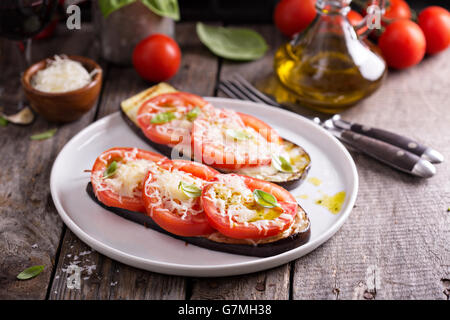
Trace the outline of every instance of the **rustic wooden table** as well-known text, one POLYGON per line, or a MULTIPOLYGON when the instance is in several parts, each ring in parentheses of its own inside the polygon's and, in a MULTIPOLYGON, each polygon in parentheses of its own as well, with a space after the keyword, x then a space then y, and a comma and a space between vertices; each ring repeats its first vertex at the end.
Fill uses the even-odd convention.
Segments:
MULTIPOLYGON (((56 127, 40 118, 30 127, 9 126, 0 128, 1 167, 0 174, 0 299, 367 299, 450 299, 450 211, 450 170, 448 164, 450 157, 450 49, 442 54, 427 59, 414 68, 400 72, 391 72, 384 86, 370 98, 344 114, 348 119, 393 130, 429 144, 443 153, 448 161, 439 165, 437 176, 427 180, 420 180, 393 170, 367 157, 352 152, 360 177, 360 188, 357 203, 349 219, 333 238, 305 257, 274 269, 254 274, 222 278, 192 278, 168 276, 140 270, 122 264, 93 251, 83 243, 62 223, 53 204, 49 188, 49 176, 54 159, 67 141, 87 125, 119 109, 120 101, 149 86, 137 76, 134 70, 102 63, 105 79, 101 96, 96 107, 79 121, 58 127, 58 132, 52 139, 31 142, 29 135, 56 127), (75 261, 83 268, 81 290, 68 289, 66 285, 66 267, 75 261), (27 266, 44 263, 46 271, 29 281, 17 281, 15 276, 27 266)), ((232 63, 213 56, 196 38, 194 23, 177 23, 176 38, 183 52, 182 67, 170 83, 179 89, 205 96, 216 96, 215 83, 237 71, 253 82, 271 68, 273 52, 284 40, 272 25, 249 26, 260 32, 270 45, 271 50, 263 59, 248 63, 232 63)), ((99 60, 92 29, 84 24, 81 30, 68 32, 61 29, 53 39, 34 43, 34 61, 59 53, 84 55, 99 60)))

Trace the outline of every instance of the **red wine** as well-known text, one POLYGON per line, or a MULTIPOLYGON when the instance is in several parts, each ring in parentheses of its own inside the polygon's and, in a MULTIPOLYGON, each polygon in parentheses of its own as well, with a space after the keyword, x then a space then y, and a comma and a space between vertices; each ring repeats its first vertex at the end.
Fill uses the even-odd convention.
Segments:
POLYGON ((32 37, 40 32, 51 20, 55 8, 57 4, 57 0, 0 0, 0 37, 5 37, 14 40, 23 40, 32 37))

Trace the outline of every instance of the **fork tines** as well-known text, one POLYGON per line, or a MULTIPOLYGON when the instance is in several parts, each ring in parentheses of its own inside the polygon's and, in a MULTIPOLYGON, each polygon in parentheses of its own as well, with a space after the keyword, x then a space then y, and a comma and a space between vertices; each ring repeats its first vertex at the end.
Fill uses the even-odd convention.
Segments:
POLYGON ((234 79, 228 80, 224 80, 220 81, 218 88, 227 95, 232 98, 243 100, 247 100, 261 103, 268 104, 273 106, 280 107, 278 103, 262 93, 240 75, 234 73, 234 79))

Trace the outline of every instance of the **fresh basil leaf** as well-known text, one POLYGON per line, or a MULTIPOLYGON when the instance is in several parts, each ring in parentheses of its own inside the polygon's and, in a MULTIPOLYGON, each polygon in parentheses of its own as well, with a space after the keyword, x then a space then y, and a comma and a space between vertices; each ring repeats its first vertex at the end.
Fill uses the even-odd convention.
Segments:
POLYGON ((103 179, 106 179, 111 177, 116 173, 117 169, 117 163, 116 161, 112 161, 108 167, 104 172, 103 177, 103 179))
POLYGON ((119 9, 136 1, 137 0, 98 0, 100 10, 105 18, 107 17, 113 12, 119 9))
POLYGON ((293 167, 288 160, 287 161, 284 157, 280 156, 273 155, 272 158, 272 163, 273 167, 279 171, 284 172, 294 172, 294 168, 293 167))
POLYGON ((188 112, 186 115, 187 120, 192 121, 194 121, 201 113, 201 109, 199 107, 195 107, 195 108, 188 112))
POLYGON ((177 21, 181 18, 180 17, 178 2, 177 0, 141 0, 144 5, 145 5, 156 14, 162 16, 168 17, 173 19, 177 21))
POLYGON ((252 30, 244 28, 230 28, 210 26, 205 25, 199 22, 196 27, 197 34, 203 44, 211 50, 215 54, 221 57, 233 60, 244 61, 254 60, 263 56, 268 49, 268 45, 262 36, 256 32, 252 30))
POLYGON ((154 124, 161 124, 169 122, 175 119, 176 117, 174 113, 172 112, 162 112, 157 114, 151 119, 151 123, 154 124))
POLYGON ((190 198, 196 198, 200 196, 201 196, 202 190, 199 188, 194 184, 187 184, 182 181, 181 180, 178 186, 178 189, 182 191, 184 194, 190 198))
POLYGON ((256 202, 263 207, 267 208, 280 207, 278 203, 276 197, 271 194, 259 189, 255 189, 253 192, 253 196, 254 196, 256 202))
POLYGON ((8 122, 8 120, 1 116, 0 117, 0 126, 4 127, 7 126, 8 122))
POLYGON ((241 141, 250 139, 253 136, 244 130, 240 130, 228 129, 225 131, 226 136, 230 137, 237 140, 241 141))
POLYGON ((17 279, 21 280, 25 280, 33 278, 39 274, 43 271, 45 266, 43 265, 38 265, 27 268, 20 273, 17 275, 17 279))
POLYGON ((30 136, 30 139, 33 140, 43 140, 53 137, 57 130, 56 128, 53 129, 49 130, 41 133, 30 136))

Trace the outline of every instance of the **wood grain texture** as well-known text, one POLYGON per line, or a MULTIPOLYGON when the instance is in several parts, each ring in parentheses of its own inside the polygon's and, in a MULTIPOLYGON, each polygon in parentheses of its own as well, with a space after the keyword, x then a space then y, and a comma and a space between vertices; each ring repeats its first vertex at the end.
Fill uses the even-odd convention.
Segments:
POLYGON ((447 210, 450 204, 450 170, 448 164, 450 157, 449 129, 450 115, 448 111, 450 98, 449 88, 450 50, 442 54, 428 58, 416 67, 399 72, 391 72, 385 84, 374 95, 343 114, 343 118, 387 129, 406 135, 435 148, 444 154, 446 162, 437 166, 437 175, 430 179, 418 179, 396 171, 362 155, 352 153, 360 176, 360 188, 356 206, 348 220, 335 236, 314 252, 296 262, 293 287, 293 299, 448 299, 448 281, 450 274, 450 249, 448 237, 450 229, 450 214, 447 210))
MULTIPOLYGON (((289 299, 289 282, 290 266, 287 264, 280 267, 250 275, 234 277, 228 277, 205 279, 193 279, 192 286, 191 299, 289 299)), ((250 62, 236 62, 223 60, 221 67, 220 79, 227 79, 233 76, 234 73, 238 73, 243 76, 248 80, 253 82, 266 75, 268 71, 272 70, 273 53, 284 40, 278 31, 270 25, 253 25, 249 26, 243 25, 259 32, 265 39, 269 45, 270 49, 263 58, 250 62)), ((219 92, 219 96, 225 96, 223 93, 219 92)))
MULTIPOLYGON (((110 259, 96 252, 91 252, 90 248, 80 241, 71 231, 67 230, 64 239, 57 269, 50 293, 50 299, 184 299, 186 294, 187 279, 180 277, 172 277, 136 269, 110 259), (67 272, 67 267, 73 263, 77 263, 82 269, 81 286, 79 290, 67 288, 67 278, 72 272, 67 272), (80 253, 90 252, 82 257, 80 253), (91 268, 92 274, 88 275, 91 268)), ((196 93, 200 95, 212 95, 216 77, 217 67, 217 59, 208 54, 206 50, 192 34, 195 34, 194 23, 179 23, 176 30, 177 40, 183 53, 182 64, 177 75, 169 82, 178 89, 196 93)), ((133 68, 121 68, 111 66, 109 70, 101 103, 98 114, 99 118, 119 110, 121 101, 152 85, 140 79, 133 68)))
MULTIPOLYGON (((93 119, 96 107, 77 122, 61 126, 47 122, 40 117, 30 126, 23 127, 11 125, 0 127, 0 146, 1 150, 0 159, 2 166, 0 170, 0 271, 0 299, 41 299, 45 298, 53 267, 55 263, 54 259, 60 240, 63 225, 53 205, 49 189, 50 172, 54 159, 67 141, 93 119), (16 275, 27 267, 40 264, 46 265, 44 272, 35 278, 27 281, 20 281, 16 279, 16 275), (30 135, 42 132, 55 127, 59 129, 52 139, 40 141, 30 141, 30 135)), ((37 61, 57 53, 77 54, 94 57, 95 53, 92 49, 92 33, 89 27, 75 33, 66 34, 62 28, 52 40, 34 42, 34 52, 33 61, 37 61)))

